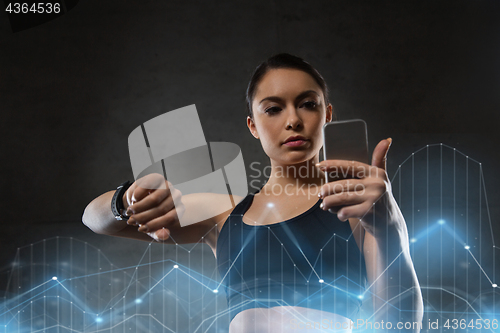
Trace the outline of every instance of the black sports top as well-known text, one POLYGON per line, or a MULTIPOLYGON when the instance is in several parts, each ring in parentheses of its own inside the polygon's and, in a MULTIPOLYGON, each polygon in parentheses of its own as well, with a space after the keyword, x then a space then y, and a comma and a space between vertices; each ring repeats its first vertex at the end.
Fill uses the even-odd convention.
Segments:
POLYGON ((242 221, 242 217, 252 203, 254 194, 249 194, 235 207, 220 231, 216 248, 217 264, 227 298, 230 321, 237 313, 250 308, 267 308, 275 306, 297 306, 316 309, 342 315, 353 320, 358 312, 362 302, 361 298, 365 289, 366 271, 364 259, 353 237, 349 223, 340 221, 336 215, 320 208, 321 199, 312 207, 298 216, 282 222, 268 225, 248 225, 242 221))

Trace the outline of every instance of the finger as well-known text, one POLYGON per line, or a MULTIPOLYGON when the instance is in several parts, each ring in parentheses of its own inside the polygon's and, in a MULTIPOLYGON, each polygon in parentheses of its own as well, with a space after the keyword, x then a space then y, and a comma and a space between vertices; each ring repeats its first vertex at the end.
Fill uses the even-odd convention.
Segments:
POLYGON ((170 236, 170 230, 165 228, 163 228, 154 232, 154 234, 156 237, 158 241, 163 241, 167 240, 170 236))
POLYGON ((135 220, 133 216, 131 217, 127 220, 127 224, 129 225, 136 226, 138 225, 137 221, 135 220))
POLYGON ((321 208, 324 210, 329 210, 327 209, 338 207, 336 206, 357 205, 367 200, 364 195, 364 191, 354 191, 352 192, 344 192, 332 195, 326 196, 323 200, 321 208))
POLYGON ((162 228, 162 229, 155 231, 151 232, 147 232, 146 234, 158 242, 163 242, 169 238, 170 236, 170 230, 165 228, 162 228))
POLYGON ((152 191, 152 190, 136 186, 133 192, 132 191, 131 199, 132 205, 135 203, 140 201, 149 195, 152 191))
POLYGON ((177 223, 178 219, 176 210, 174 209, 165 214, 151 220, 146 224, 142 224, 138 229, 139 232, 143 232, 147 233, 156 231, 163 228, 168 228, 172 226, 177 223))
POLYGON ((382 140, 378 143, 373 152, 372 157, 372 161, 371 165, 386 170, 386 163, 388 151, 392 142, 392 138, 387 138, 389 139, 382 140))
POLYGON ((135 221, 140 224, 144 224, 149 223, 154 219, 162 216, 166 214, 176 207, 175 206, 172 198, 169 197, 160 205, 139 213, 133 215, 135 221))
POLYGON ((359 204, 355 205, 346 206, 342 208, 337 212, 337 216, 339 220, 344 222, 348 220, 350 218, 359 218, 359 219, 363 218, 370 209, 372 209, 372 205, 368 202, 364 202, 359 204))
POLYGON ((331 160, 324 160, 316 164, 317 167, 323 170, 327 170, 342 167, 354 167, 358 169, 363 167, 367 167, 371 166, 365 163, 353 160, 345 160, 333 159, 331 160))
POLYGON ((153 192, 149 193, 146 197, 130 206, 129 207, 132 212, 136 214, 152 209, 162 204, 162 202, 166 200, 170 195, 170 189, 165 190, 156 190, 153 192))
POLYGON ((135 182, 135 186, 134 191, 132 197, 132 201, 136 202, 141 200, 145 197, 151 193, 155 192, 157 190, 165 190, 169 188, 169 183, 164 179, 162 175, 156 174, 150 174, 139 179, 135 182))
POLYGON ((347 191, 353 191, 360 190, 364 188, 363 181, 359 179, 344 179, 330 182, 325 184, 320 188, 319 195, 322 198, 326 197, 326 196, 347 191))
POLYGON ((147 175, 140 178, 136 181, 137 185, 138 186, 142 188, 152 190, 161 189, 165 189, 166 187, 166 180, 163 175, 157 173, 153 173, 147 175))
POLYGON ((328 176, 333 179, 344 179, 350 177, 359 178, 357 179, 365 178, 369 176, 374 172, 376 168, 367 164, 358 161, 340 160, 324 160, 316 165, 323 171, 328 173, 328 176))
POLYGON ((134 191, 136 187, 136 182, 132 183, 130 187, 129 187, 125 193, 126 198, 127 202, 127 207, 133 204, 132 196, 134 191))
POLYGON ((163 242, 169 238, 170 236, 170 232, 168 229, 164 228, 158 231, 145 233, 157 242, 163 242))
POLYGON ((327 210, 331 213, 337 214, 340 209, 344 207, 345 206, 338 206, 330 208, 327 210))

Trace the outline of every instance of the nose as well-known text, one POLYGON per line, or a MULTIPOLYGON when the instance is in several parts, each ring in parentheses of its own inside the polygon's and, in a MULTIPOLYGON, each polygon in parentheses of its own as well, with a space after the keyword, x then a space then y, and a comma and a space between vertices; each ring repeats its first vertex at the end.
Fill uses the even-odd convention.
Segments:
POLYGON ((296 107, 290 107, 288 111, 287 116, 286 129, 289 130, 295 130, 300 129, 303 125, 302 120, 298 114, 296 109, 294 108, 296 107))

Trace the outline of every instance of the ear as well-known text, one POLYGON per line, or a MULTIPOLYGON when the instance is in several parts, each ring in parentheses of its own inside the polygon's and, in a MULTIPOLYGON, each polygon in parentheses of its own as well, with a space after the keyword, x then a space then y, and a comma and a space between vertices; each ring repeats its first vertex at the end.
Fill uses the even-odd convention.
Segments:
POLYGON ((247 125, 252 135, 257 139, 259 139, 259 136, 254 122, 252 118, 249 117, 251 116, 247 116, 247 125))
POLYGON ((333 108, 331 104, 330 105, 330 102, 326 108, 326 122, 330 122, 332 121, 333 113, 333 108))

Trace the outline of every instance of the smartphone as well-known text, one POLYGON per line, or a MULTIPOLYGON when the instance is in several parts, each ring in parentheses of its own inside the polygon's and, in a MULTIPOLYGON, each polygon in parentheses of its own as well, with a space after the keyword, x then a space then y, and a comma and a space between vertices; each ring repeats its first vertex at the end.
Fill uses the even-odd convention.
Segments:
MULTIPOLYGON (((368 152, 367 126, 365 121, 358 119, 351 119, 353 120, 335 121, 326 123, 323 127, 323 150, 324 160, 331 160, 335 159, 340 160, 353 160, 365 163, 370 164, 368 152)), ((341 172, 334 172, 325 173, 327 182, 343 178, 341 172)))

